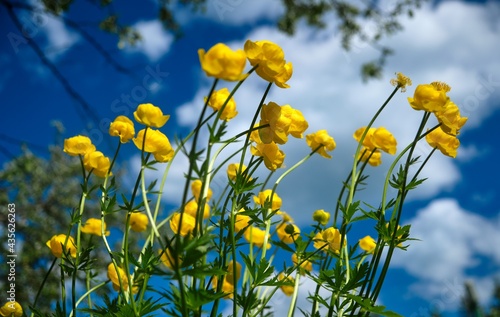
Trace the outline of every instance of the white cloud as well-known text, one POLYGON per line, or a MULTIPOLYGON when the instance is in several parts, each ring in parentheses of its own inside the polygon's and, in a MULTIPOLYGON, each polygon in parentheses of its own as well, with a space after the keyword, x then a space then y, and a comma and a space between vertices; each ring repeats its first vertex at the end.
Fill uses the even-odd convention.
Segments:
POLYGON ((169 52, 173 40, 173 36, 165 30, 162 24, 159 20, 153 20, 149 21, 140 21, 132 26, 138 31, 141 36, 141 40, 133 47, 129 47, 127 51, 134 52, 139 52, 147 56, 152 61, 157 61, 169 52))
POLYGON ((473 278, 480 285, 488 284, 490 287, 481 291, 481 297, 483 301, 491 294, 492 276, 486 273, 481 276, 469 276, 468 270, 484 265, 491 268, 496 268, 496 274, 500 274, 500 250, 497 246, 500 241, 500 218, 494 219, 487 219, 475 213, 462 209, 455 199, 440 199, 434 201, 425 208, 418 211, 416 216, 408 221, 411 225, 411 237, 421 240, 412 242, 406 252, 396 252, 391 265, 396 268, 403 268, 411 275, 417 277, 419 281, 410 286, 410 290, 420 296, 429 300, 440 298, 444 298, 444 294, 456 293, 455 297, 442 300, 443 309, 456 309, 452 306, 459 301, 462 294, 463 283, 468 278, 473 278), (491 283, 486 283, 489 279, 491 283))
POLYGON ((48 15, 44 15, 39 25, 44 32, 45 35, 48 42, 46 45, 46 54, 52 58, 56 58, 68 50, 75 44, 80 40, 80 36, 76 33, 74 31, 70 31, 61 20, 48 15))

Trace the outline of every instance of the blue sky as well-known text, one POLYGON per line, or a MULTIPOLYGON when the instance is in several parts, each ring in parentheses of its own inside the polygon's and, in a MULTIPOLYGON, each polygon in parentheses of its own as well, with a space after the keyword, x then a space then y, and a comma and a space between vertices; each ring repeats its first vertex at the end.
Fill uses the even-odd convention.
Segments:
MULTIPOLYGON (((406 316, 423 316, 421 312, 436 307, 454 317, 459 306, 463 281, 470 279, 477 285, 480 298, 485 300, 491 292, 494 277, 500 275, 500 209, 497 202, 499 173, 494 163, 499 155, 496 125, 500 118, 500 60, 497 55, 500 50, 500 3, 491 1, 483 3, 448 1, 432 5, 424 4, 412 19, 403 18, 404 30, 383 42, 395 49, 395 55, 390 57, 381 80, 363 83, 359 75, 360 64, 378 56, 376 50, 364 43, 355 42, 351 52, 343 52, 335 26, 330 24, 321 32, 301 25, 293 38, 276 31, 272 24, 282 11, 278 1, 222 1, 231 4, 226 11, 217 11, 216 0, 208 2, 206 15, 192 14, 181 8, 177 10, 185 35, 177 40, 156 21, 155 2, 145 2, 140 6, 119 10, 123 18, 142 33, 144 40, 138 47, 119 50, 115 37, 88 29, 121 65, 131 70, 133 75, 122 74, 110 65, 72 29, 47 16, 31 16, 21 11, 16 11, 29 37, 38 43, 74 87, 91 105, 104 128, 82 119, 80 106, 64 90, 21 37, 4 8, 0 7, 0 29, 4 30, 0 49, 0 92, 4 113, 0 119, 0 159, 2 164, 21 152, 20 144, 7 137, 28 142, 35 153, 46 156, 45 147, 56 140, 51 120, 60 120, 66 128, 64 138, 79 134, 89 135, 100 150, 111 156, 112 150, 107 142, 107 123, 118 115, 131 115, 138 103, 151 102, 173 116, 164 129, 169 137, 187 133, 192 126, 211 82, 200 71, 197 48, 207 49, 217 42, 224 42, 235 48, 241 48, 246 39, 268 39, 282 45, 288 61, 294 63, 294 74, 286 91, 273 86, 268 99, 300 109, 309 122, 309 132, 327 128, 338 144, 331 161, 315 156, 279 186, 278 193, 284 200, 283 208, 293 216, 298 224, 307 225, 314 209, 331 210, 341 182, 350 166, 355 145, 351 132, 366 123, 392 90, 389 81, 399 70, 413 79, 413 84, 406 93, 398 93, 375 126, 386 126, 396 137, 401 148, 410 141, 421 115, 410 108, 407 102, 417 84, 443 80, 453 88, 449 94, 469 121, 460 136, 461 146, 456 160, 435 154, 424 172, 429 181, 411 194, 402 221, 412 225, 412 236, 422 241, 412 243, 407 252, 397 253, 380 301, 392 309, 406 316)), ((232 133, 241 131, 263 92, 263 81, 251 77, 236 97, 239 114, 231 128, 232 133)), ((368 187, 361 197, 374 204, 381 198, 379 184, 391 159, 385 155, 383 166, 372 169, 368 187)), ((90 6, 78 4, 68 15, 78 21, 99 21, 99 12, 90 6), (84 13, 87 18, 77 18, 75 12, 84 13)), ((302 140, 294 140, 285 149, 287 156, 285 163, 288 167, 308 153, 302 140)), ((180 161, 167 189, 166 202, 175 205, 180 194, 174 180, 181 178, 185 162, 180 161)), ((121 157, 121 164, 136 172, 138 157, 130 144, 121 157)), ((423 155, 431 150, 423 144, 418 149, 423 155)), ((283 306, 284 297, 276 299, 275 307, 283 306)), ((357 240, 368 232, 353 232, 357 240)), ((379 5, 390 7, 394 1, 385 1, 379 5)), ((369 33, 372 26, 364 25, 369 33)))

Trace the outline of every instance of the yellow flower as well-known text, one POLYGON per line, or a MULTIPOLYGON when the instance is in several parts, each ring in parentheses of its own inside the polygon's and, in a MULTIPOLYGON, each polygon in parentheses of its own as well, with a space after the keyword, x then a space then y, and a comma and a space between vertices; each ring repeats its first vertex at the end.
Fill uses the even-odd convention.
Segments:
MULTIPOLYGON (((220 90, 213 92, 208 101, 208 105, 215 111, 220 111, 220 110, 228 98, 230 94, 229 89, 225 88, 220 89, 220 90)), ((222 120, 228 121, 236 116, 238 113, 236 110, 236 102, 232 96, 227 102, 219 118, 222 120)))
POLYGON ((79 135, 78 136, 72 137, 64 140, 64 152, 71 156, 85 155, 90 152, 95 152, 96 148, 88 137, 79 135))
MULTIPOLYGON (((300 266, 303 270, 311 272, 313 269, 313 265, 311 261, 301 259, 301 263, 300 266)), ((297 255, 295 253, 293 254, 292 255, 292 261, 294 265, 298 265, 299 263, 297 255)))
POLYGON ((443 154, 450 157, 455 158, 457 154, 457 150, 460 145, 460 141, 454 136, 448 134, 443 131, 441 127, 439 127, 426 135, 426 140, 431 147, 439 149, 443 154))
POLYGON ((235 222, 234 227, 236 232, 241 232, 239 231, 243 230, 249 226, 251 218, 250 217, 246 215, 242 215, 238 213, 238 214, 235 215, 235 222))
POLYGON ((54 235, 51 239, 46 242, 46 245, 50 248, 53 255, 58 258, 62 258, 61 257, 63 253, 63 245, 65 245, 65 251, 69 253, 72 257, 76 257, 76 251, 77 253, 75 242, 74 244, 74 239, 70 236, 68 237, 64 234, 60 234, 58 235, 54 235))
MULTIPOLYGON (((327 248, 324 246, 328 246, 328 249, 338 254, 342 245, 340 245, 342 237, 339 230, 335 228, 331 227, 317 233, 313 239, 314 243, 314 247, 317 249, 321 249, 325 252, 327 248)), ((345 238, 344 243, 345 245, 345 238)))
MULTIPOLYGON (((189 215, 195 218, 196 218, 197 214, 198 207, 198 203, 195 201, 193 200, 189 200, 184 207, 184 212, 189 215)), ((208 204, 206 202, 203 211, 203 218, 206 219, 210 217, 210 208, 208 204)))
POLYGON ((320 130, 316 132, 308 135, 306 135, 306 142, 313 151, 317 149, 317 153, 326 158, 331 158, 333 157, 326 152, 328 151, 332 151, 336 148, 336 144, 333 137, 329 136, 326 130, 320 130))
POLYGON ((149 223, 149 220, 146 214, 136 212, 130 214, 130 218, 129 223, 131 229, 136 232, 142 232, 146 230, 149 223))
POLYGON ((376 245, 376 241, 370 236, 368 235, 363 238, 359 240, 359 244, 360 248, 368 253, 373 253, 375 249, 376 245))
POLYGON ((397 73, 396 74, 397 78, 395 79, 391 79, 390 82, 393 86, 396 86, 401 88, 401 92, 405 92, 406 90, 406 86, 411 86, 412 84, 412 82, 410 78, 399 72, 397 73))
POLYGON ((457 105, 450 100, 443 111, 434 112, 436 116, 441 125, 441 127, 444 132, 451 135, 458 135, 461 128, 466 122, 469 119, 466 117, 461 117, 459 109, 457 105))
POLYGON ((212 47, 206 52, 202 49, 198 49, 198 53, 201 66, 206 75, 212 77, 228 81, 239 81, 245 78, 248 75, 243 73, 246 63, 246 53, 241 49, 234 51, 226 45, 222 43, 218 43, 212 47))
POLYGON ((300 234, 300 230, 299 227, 294 224, 290 224, 282 223, 277 226, 276 231, 277 235, 282 242, 287 244, 291 244, 292 243, 298 238, 300 234))
POLYGON ((134 124, 128 117, 120 115, 110 124, 109 133, 112 136, 120 136, 120 142, 123 143, 129 142, 134 136, 135 132, 134 124))
POLYGON ((291 78, 293 71, 293 67, 291 62, 286 62, 282 48, 273 42, 265 40, 253 42, 248 39, 244 45, 244 49, 249 61, 252 66, 258 65, 256 72, 260 77, 269 82, 274 83, 281 88, 289 88, 289 85, 285 83, 291 78))
MULTIPOLYGON (((200 196, 202 189, 202 181, 198 179, 196 180, 194 180, 191 184, 191 189, 196 201, 198 201, 200 200, 200 196)), ((211 199, 212 195, 213 194, 211 189, 209 187, 206 194, 207 201, 211 199)))
POLYGON ((416 110, 422 110, 426 111, 431 112, 443 111, 449 99, 446 93, 449 86, 441 83, 432 83, 428 84, 418 85, 414 93, 414 97, 412 98, 409 97, 408 100, 412 108, 416 110))
POLYGON ((196 224, 196 219, 192 216, 186 213, 185 212, 182 216, 182 223, 181 220, 181 214, 177 212, 176 213, 175 212, 170 220, 170 226, 173 232, 182 236, 186 236, 191 233, 194 229, 196 224))
MULTIPOLYGON (((160 258, 163 264, 169 268, 169 269, 174 270, 175 266, 175 259, 172 254, 169 248, 168 248, 164 250, 165 251, 159 250, 160 256, 160 258)), ((182 263, 182 259, 180 257, 178 260, 179 265, 183 264, 182 263)))
POLYGON ((139 150, 141 150, 144 144, 144 151, 149 153, 153 153, 155 159, 159 162, 168 162, 173 158, 174 152, 173 148, 172 148, 168 138, 164 134, 158 130, 148 129, 144 129, 139 131, 137 135, 133 140, 134 143, 139 150), (144 133, 146 133, 146 138, 145 143, 144 140, 144 133))
POLYGON ((258 143, 254 146, 251 147, 251 154, 255 156, 263 157, 265 166, 270 170, 274 171, 282 166, 285 157, 285 153, 280 149, 276 143, 273 142, 269 144, 258 143))
MULTIPOLYGON (((259 192, 258 196, 254 196, 253 198, 255 203, 262 206, 263 207, 267 207, 266 203, 269 203, 271 200, 272 189, 268 189, 261 192, 259 192)), ((282 199, 278 196, 276 191, 272 197, 271 207, 272 211, 280 209, 282 205, 282 199)))
POLYGON ((229 283, 234 284, 235 279, 236 281, 239 280, 241 273, 241 269, 242 267, 240 263, 236 262, 236 272, 232 271, 234 270, 234 265, 232 260, 228 263, 227 268, 227 270, 228 272, 225 277, 225 278, 229 283))
POLYGON ((141 124, 145 125, 149 127, 161 128, 169 119, 171 115, 164 115, 160 108, 150 103, 140 104, 134 113, 134 117, 137 122, 141 124))
MULTIPOLYGON (((259 247, 262 247, 264 243, 265 235, 265 231, 261 229, 256 227, 251 226, 244 231, 244 236, 247 241, 250 242, 259 247)), ((268 242, 267 245, 267 249, 271 248, 271 244, 268 242)), ((268 236, 268 240, 269 242, 269 234, 268 236)))
MULTIPOLYGON (((93 218, 89 218, 81 229, 81 232, 89 234, 93 234, 98 236, 102 236, 101 227, 102 222, 101 219, 93 218)), ((111 233, 110 232, 106 230, 106 223, 104 222, 103 226, 105 235, 107 236, 111 233)))
POLYGON ((0 309, 0 316, 9 317, 13 316, 18 317, 24 316, 23 315, 23 310, 21 305, 16 301, 7 301, 0 309))
POLYGON ((110 280, 111 280, 114 290, 119 291, 120 291, 120 279, 121 281, 121 286, 123 287, 124 291, 127 291, 129 286, 128 284, 128 280, 126 274, 124 270, 118 266, 117 267, 112 263, 110 263, 107 268, 107 275, 110 280))
POLYGON ((279 211, 276 212, 276 215, 278 215, 282 217, 282 221, 285 222, 293 222, 293 219, 287 212, 279 210, 279 211))
MULTIPOLYGON (((384 127, 375 128, 371 127, 366 134, 362 144, 366 148, 370 150, 377 148, 383 151, 392 155, 396 154, 397 146, 397 142, 393 135, 384 127)), ((366 128, 367 127, 361 127, 353 133, 353 137, 359 142, 366 128)))
POLYGON ((260 126, 269 125, 258 130, 261 141, 266 144, 273 142, 280 144, 285 144, 288 139, 289 129, 292 122, 291 118, 293 109, 290 106, 286 107, 282 107, 273 102, 268 102, 270 103, 262 105, 261 114, 260 126))
POLYGON ((285 285, 280 286, 280 288, 286 296, 291 296, 293 293, 295 288, 294 283, 294 278, 290 277, 292 276, 287 276, 285 279, 285 275, 282 273, 280 273, 278 279, 279 280, 281 281, 286 279, 287 284, 285 285))
MULTIPOLYGON (((237 174, 240 168, 240 164, 238 163, 232 163, 228 165, 227 170, 227 174, 229 179, 233 181, 237 180, 236 179, 237 174)), ((245 164, 241 165, 241 169, 240 173, 242 174, 246 171, 247 167, 245 164)), ((245 176, 247 180, 251 180, 251 178, 248 178, 246 174, 245 176)))
POLYGON ((313 214, 313 220, 320 223, 320 224, 325 225, 327 224, 330 218, 330 213, 325 211, 322 209, 318 210, 316 210, 313 214))
POLYGON ((362 162, 366 162, 367 159, 369 164, 372 166, 379 166, 382 162, 381 158, 382 154, 377 148, 373 153, 373 149, 363 148, 360 152, 357 160, 361 160, 362 162))
POLYGON ((90 171, 97 176, 103 178, 109 173, 110 177, 112 174, 109 170, 111 163, 109 158, 105 156, 102 152, 98 151, 94 151, 86 154, 83 159, 83 163, 86 170, 90 172, 90 171))
MULTIPOLYGON (((222 292, 227 293, 227 297, 226 295, 225 298, 231 298, 233 297, 234 289, 234 285, 235 277, 237 281, 240 277, 241 271, 241 264, 237 262, 236 263, 236 274, 233 274, 233 261, 230 261, 227 267, 227 269, 228 273, 224 276, 223 281, 222 287, 221 288, 222 292)), ((213 284, 212 284, 214 288, 217 288, 218 284, 218 278, 216 275, 213 280, 213 284)))
MULTIPOLYGON (((303 138, 303 134, 307 129, 309 127, 308 123, 305 119, 301 111, 292 108, 291 116, 291 124, 288 131, 289 134, 296 138, 303 138)), ((289 107, 291 108, 289 105, 284 105, 285 108, 289 107)))

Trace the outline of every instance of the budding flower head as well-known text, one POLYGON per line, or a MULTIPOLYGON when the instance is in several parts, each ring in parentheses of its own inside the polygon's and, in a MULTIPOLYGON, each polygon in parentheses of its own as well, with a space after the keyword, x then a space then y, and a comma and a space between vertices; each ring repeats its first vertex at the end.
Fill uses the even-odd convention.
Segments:
POLYGON ((328 222, 330 218, 330 213, 327 212, 322 209, 318 210, 316 210, 313 214, 313 220, 321 224, 322 225, 326 225, 328 222))

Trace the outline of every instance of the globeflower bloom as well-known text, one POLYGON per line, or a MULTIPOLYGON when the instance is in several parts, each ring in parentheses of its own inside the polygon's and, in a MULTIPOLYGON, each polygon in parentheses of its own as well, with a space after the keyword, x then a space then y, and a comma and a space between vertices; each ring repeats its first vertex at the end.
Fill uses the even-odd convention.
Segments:
POLYGON ((67 251, 71 256, 75 258, 77 252, 73 237, 69 236, 68 237, 64 234, 60 234, 58 235, 54 235, 51 239, 46 242, 46 245, 50 248, 53 255, 58 258, 61 258, 63 253, 63 245, 66 253, 67 251))
POLYGON ((277 226, 276 231, 277 235, 282 242, 287 244, 291 244, 292 243, 298 238, 300 234, 300 230, 299 227, 294 224, 290 224, 282 223, 277 226))
POLYGON ((146 230, 149 223, 149 220, 146 214, 137 212, 135 212, 130 214, 129 224, 131 229, 132 230, 136 232, 142 232, 146 230))
POLYGON ((128 289, 128 280, 124 270, 121 268, 117 266, 117 267, 112 263, 110 263, 107 268, 107 275, 110 280, 111 280, 113 287, 114 291, 120 291, 120 282, 121 280, 121 285, 125 291, 129 290, 128 289))
POLYGON ((376 242, 372 237, 368 235, 363 238, 359 240, 359 245, 361 249, 368 253, 373 253, 376 247, 376 242))
MULTIPOLYGON (((397 142, 394 136, 384 127, 375 128, 371 127, 368 130, 363 141, 362 145, 366 148, 370 150, 377 148, 389 154, 394 155, 397 149, 397 142)), ((363 134, 367 127, 362 127, 355 131, 353 136, 356 141, 360 142, 361 138, 363 134)))
MULTIPOLYGON (((238 280, 239 280, 241 273, 241 269, 242 267, 240 263, 236 262, 236 272, 232 271, 234 270, 234 266, 233 261, 230 261, 228 265, 227 266, 227 274, 224 276, 223 281, 222 290, 223 292, 229 294, 225 297, 227 298, 231 298, 233 297, 234 287, 234 282, 238 280)), ((217 288, 218 284, 218 278, 214 276, 213 284, 213 288, 217 288)))
POLYGON ((171 115, 164 115, 160 108, 150 103, 140 104, 134 113, 134 117, 137 122, 141 124, 145 125, 149 127, 161 128, 169 119, 171 115))
POLYGON ((139 150, 143 150, 143 143, 144 145, 144 152, 152 153, 158 162, 168 162, 173 158, 174 152, 173 148, 172 148, 168 138, 164 134, 158 130, 148 129, 144 129, 139 131, 137 135, 133 140, 134 143, 139 150), (146 139, 144 142, 144 134, 146 134, 146 139))
POLYGON ((294 292, 295 287, 294 284, 294 278, 293 278, 290 276, 284 277, 286 276, 282 273, 280 273, 278 279, 278 280, 283 281, 284 279, 287 283, 285 285, 281 285, 280 288, 285 295, 287 296, 291 296, 294 292))
POLYGON ((285 157, 285 153, 280 149, 276 143, 273 142, 269 144, 259 143, 251 147, 251 154, 255 156, 263 157, 265 166, 270 170, 274 171, 282 166, 285 157))
POLYGON ((443 111, 446 105, 449 100, 449 98, 446 94, 450 87, 445 84, 436 82, 435 83, 418 85, 415 90, 413 98, 408 98, 411 107, 416 110, 422 110, 430 112, 434 112, 443 111))
MULTIPOLYGON (((202 189, 202 181, 199 179, 195 180, 191 183, 191 190, 196 201, 199 201, 202 189)), ((206 197, 207 201, 211 199, 212 195, 213 194, 211 189, 209 187, 206 194, 206 197)))
POLYGON ((258 195, 253 197, 255 203, 262 206, 263 207, 267 207, 270 201, 271 203, 271 209, 274 210, 278 210, 281 208, 282 204, 282 199, 275 192, 271 198, 272 190, 268 189, 258 193, 258 195), (272 203, 271 201, 272 198, 272 203))
POLYGON ((237 215, 236 213, 234 227, 236 232, 240 232, 240 231, 245 229, 246 228, 250 225, 251 218, 249 216, 240 214, 238 213, 237 215))
POLYGON ((289 88, 289 86, 286 82, 290 79, 293 73, 293 67, 291 62, 286 62, 282 48, 278 45, 270 41, 265 40, 252 42, 254 41, 247 40, 244 45, 244 49, 249 61, 252 66, 258 65, 255 71, 262 78, 270 83, 274 83, 281 88, 289 88))
POLYGON ((120 136, 120 143, 126 143, 130 141, 134 137, 135 131, 134 125, 132 121, 128 117, 120 115, 110 124, 109 133, 112 136, 120 136))
POLYGON ((239 81, 246 78, 247 74, 243 74, 246 63, 246 54, 242 49, 234 51, 226 45, 222 43, 218 43, 211 48, 206 53, 204 49, 199 49, 198 52, 200 63, 203 70, 207 76, 229 81, 239 81))
POLYGON ((370 149, 366 148, 363 148, 360 152, 358 158, 358 160, 362 160, 360 161, 365 162, 368 160, 368 164, 372 166, 378 166, 382 163, 381 159, 382 155, 381 151, 377 149, 375 150, 370 149))
POLYGON ((182 216, 182 223, 181 220, 181 214, 177 212, 175 213, 174 213, 170 220, 170 226, 173 232, 182 236, 186 236, 191 233, 194 229, 196 225, 196 219, 192 216, 186 213, 185 212, 182 216))
POLYGON ((0 316, 8 317, 15 316, 15 317, 19 317, 23 316, 23 310, 21 305, 16 301, 10 302, 12 301, 7 301, 0 309, 0 316))
POLYGON ((457 154, 457 150, 460 145, 460 141, 454 136, 445 133, 440 126, 426 135, 426 140, 431 147, 436 148, 440 150, 442 154, 455 158, 457 154))
POLYGON ((329 221, 330 217, 330 213, 327 212, 322 209, 318 210, 316 210, 313 214, 313 220, 323 225, 326 225, 329 221))
POLYGON ((103 225, 101 219, 93 218, 89 218, 81 229, 81 232, 89 234, 93 234, 98 236, 102 236, 101 227, 102 224, 104 231, 104 232, 107 237, 110 233, 110 232, 106 230, 106 224, 104 221, 103 225))
POLYGON ((316 132, 308 135, 306 135, 306 142, 310 148, 314 151, 316 150, 317 153, 326 158, 331 158, 333 157, 326 152, 328 151, 332 151, 336 148, 336 144, 333 137, 329 136, 326 130, 320 130, 316 132))
MULTIPOLYGON (((244 236, 247 241, 252 243, 257 246, 262 248, 265 238, 265 231, 259 228, 252 226, 251 226, 244 231, 244 236)), ((267 250, 268 249, 272 246, 268 241, 267 246, 267 250)), ((268 240, 269 242, 269 234, 268 236, 268 240)))
POLYGON ((238 113, 236 110, 236 103, 233 97, 228 100, 230 93, 227 88, 223 88, 215 92, 214 91, 208 100, 208 105, 215 111, 220 111, 225 102, 226 103, 220 115, 220 119, 227 121, 234 118, 238 113))
MULTIPOLYGON (((187 214, 195 218, 197 217, 198 204, 195 200, 191 200, 185 204, 184 209, 185 214, 187 214)), ((209 205, 206 203, 204 204, 203 213, 203 218, 206 219, 210 217, 210 209, 209 205)))
POLYGON ((435 112, 436 117, 441 124, 442 130, 446 133, 455 136, 459 134, 459 131, 469 118, 465 117, 461 117, 459 109, 457 105, 450 100, 443 111, 435 112))
MULTIPOLYGON (((166 248, 164 251, 160 250, 159 251, 160 255, 160 259, 165 266, 172 270, 174 270, 176 261, 171 252, 169 248, 166 248)), ((182 259, 180 257, 178 260, 179 265, 183 264, 182 263, 182 259)))
MULTIPOLYGON (((227 170, 227 174, 228 178, 232 181, 235 181, 237 176, 237 174, 240 168, 240 164, 238 163, 232 163, 228 165, 227 170)), ((242 174, 246 171, 247 167, 245 165, 241 165, 241 174, 242 174)), ((251 177, 250 179, 247 180, 251 180, 251 177)))
MULTIPOLYGON (((311 272, 313 269, 313 264, 311 261, 302 259, 300 262, 301 262, 300 266, 303 270, 311 272)), ((291 259, 292 257, 292 262, 294 265, 298 265, 299 263, 298 259, 297 254, 293 253, 291 259)), ((303 273, 302 275, 304 275, 303 273)))
POLYGON ((85 154, 83 159, 83 163, 86 170, 90 172, 90 171, 97 176, 103 178, 107 176, 107 174, 111 175, 113 174, 109 171, 111 164, 110 159, 103 154, 103 153, 99 151, 96 151, 85 154))
MULTIPOLYGON (((331 227, 317 233, 313 239, 314 243, 314 247, 317 249, 323 249, 324 252, 328 249, 338 254, 340 252, 341 244, 342 237, 339 230, 335 228, 331 227)), ((345 245, 345 238, 344 243, 345 245)))
POLYGON ((280 106, 272 101, 267 104, 264 104, 261 111, 261 119, 259 125, 262 126, 266 126, 258 130, 260 141, 266 144, 273 142, 280 144, 284 144, 287 142, 289 134, 297 138, 302 138, 305 131, 308 127, 308 123, 299 110, 293 108, 289 105, 280 106))
POLYGON ((88 137, 79 135, 78 136, 72 137, 64 140, 64 152, 71 156, 84 155, 91 152, 95 152, 96 148, 88 137))

